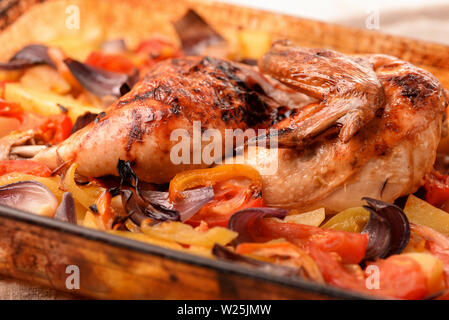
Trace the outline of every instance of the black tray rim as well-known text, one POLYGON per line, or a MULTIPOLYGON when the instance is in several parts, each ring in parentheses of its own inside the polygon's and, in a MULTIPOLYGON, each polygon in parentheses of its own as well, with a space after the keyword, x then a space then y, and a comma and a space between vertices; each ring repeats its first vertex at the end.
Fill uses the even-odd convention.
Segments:
POLYGON ((0 217, 36 226, 66 233, 89 240, 145 254, 155 255, 176 261, 202 267, 211 268, 219 272, 230 273, 293 288, 302 291, 336 299, 353 300, 368 300, 379 299, 378 297, 370 296, 328 285, 324 285, 312 282, 304 279, 280 276, 234 263, 221 260, 216 260, 150 244, 112 234, 102 231, 91 229, 46 217, 37 215, 2 205, 0 205, 0 217))

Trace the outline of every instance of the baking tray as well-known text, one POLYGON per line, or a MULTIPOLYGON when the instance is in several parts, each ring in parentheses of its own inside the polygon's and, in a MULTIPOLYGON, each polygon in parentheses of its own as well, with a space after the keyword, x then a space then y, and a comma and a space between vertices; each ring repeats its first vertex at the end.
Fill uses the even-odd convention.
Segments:
MULTIPOLYGON (((371 297, 329 286, 321 285, 301 279, 278 276, 232 263, 195 256, 185 253, 151 245, 125 238, 0 206, 0 274, 92 298, 111 299, 367 299, 371 297), (71 265, 78 266, 80 273, 80 289, 69 290, 66 285, 68 274, 65 269, 71 265)), ((230 38, 242 27, 269 32, 274 39, 287 38, 300 45, 312 47, 328 47, 348 53, 365 53, 376 52, 392 54, 416 64, 434 73, 447 88, 449 84, 449 47, 443 45, 330 24, 257 10, 218 3, 179 0, 168 3, 160 0, 108 0, 56 0, 48 1, 19 0, 11 2, 10 9, 0 7, 0 19, 6 19, 4 31, 0 33, 0 43, 2 47, 0 58, 4 60, 24 45, 33 42, 46 42, 56 35, 60 36, 89 38, 99 32, 107 38, 125 37, 133 45, 152 33, 161 33, 176 40, 171 22, 183 15, 188 8, 193 8, 224 36, 230 38), (74 31, 64 28, 66 7, 74 4, 79 7, 82 19, 81 28, 74 31), (13 15, 8 15, 9 10, 15 10, 13 15), (133 19, 125 19, 132 14, 133 19)))

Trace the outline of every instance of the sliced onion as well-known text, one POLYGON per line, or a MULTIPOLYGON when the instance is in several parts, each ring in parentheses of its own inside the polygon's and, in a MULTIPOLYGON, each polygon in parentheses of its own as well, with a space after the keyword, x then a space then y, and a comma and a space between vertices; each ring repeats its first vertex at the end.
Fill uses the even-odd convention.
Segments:
POLYGON ((118 173, 121 180, 119 189, 121 190, 123 203, 125 204, 125 209, 135 223, 140 225, 141 221, 146 218, 150 218, 159 221, 164 221, 168 220, 177 221, 185 221, 189 219, 207 203, 214 198, 214 192, 212 187, 207 187, 190 190, 185 191, 181 193, 182 197, 175 203, 170 202, 168 192, 157 191, 149 189, 145 189, 145 183, 139 183, 139 180, 132 168, 130 162, 119 159, 117 166, 118 173), (132 188, 134 192, 126 189, 132 188))
POLYGON ((42 216, 53 217, 58 207, 58 201, 50 190, 44 184, 34 181, 21 181, 0 187, 0 204, 36 214, 42 216))
POLYGON ((117 164, 117 168, 118 174, 120 178, 120 187, 126 186, 129 187, 133 188, 137 188, 139 181, 137 176, 131 166, 130 162, 119 159, 117 164))
POLYGON ((283 219, 287 215, 287 211, 282 209, 276 208, 272 208, 263 207, 259 208, 250 208, 241 210, 232 215, 230 219, 228 224, 228 228, 238 233, 238 236, 235 240, 236 244, 246 242, 258 242, 254 237, 254 232, 250 232, 252 228, 254 230, 260 220, 261 219, 274 217, 275 218, 283 219))
POLYGON ((227 44, 223 37, 216 32, 202 17, 197 14, 194 10, 190 9, 182 18, 173 24, 182 44, 183 51, 188 55, 201 55, 206 48, 211 46, 222 45, 227 44))
POLYGON ((180 215, 180 220, 183 222, 188 220, 206 204, 214 198, 214 191, 212 186, 199 188, 181 192, 181 197, 173 204, 169 199, 169 193, 165 192, 149 190, 140 190, 139 192, 142 198, 154 206, 160 208, 170 209, 178 211, 180 215))
POLYGON ((138 70, 132 75, 107 71, 99 68, 93 67, 78 61, 67 57, 64 61, 73 75, 81 84, 85 89, 100 97, 111 96, 119 97, 130 91, 132 87, 136 82, 138 78, 138 70))
POLYGON ((173 204, 169 199, 169 193, 167 192, 152 190, 142 190, 142 188, 139 188, 139 193, 140 195, 145 201, 150 203, 155 206, 171 210, 175 209, 173 204))
POLYGON ((409 242, 410 236, 410 227, 408 219, 402 210, 397 206, 389 203, 374 199, 365 197, 363 199, 369 204, 363 207, 371 212, 370 220, 365 228, 364 232, 369 234, 369 240, 366 259, 384 258, 394 254, 398 254, 402 252, 409 242), (388 235, 386 234, 390 234, 390 239, 388 245, 386 244, 388 235))
POLYGON ((182 198, 177 200, 173 207, 180 213, 182 223, 183 222, 189 220, 192 216, 196 214, 203 206, 209 202, 214 199, 214 191, 212 186, 206 187, 184 191, 180 193, 182 198))
POLYGON ((122 198, 122 202, 127 213, 130 219, 135 223, 140 226, 143 220, 150 218, 157 221, 179 221, 180 217, 178 212, 175 210, 157 208, 149 203, 139 203, 138 197, 130 190, 121 190, 122 198))
POLYGON ((75 202, 73 197, 71 193, 66 191, 63 195, 62 200, 54 216, 55 219, 67 222, 74 224, 78 223, 77 222, 75 207, 75 202))
POLYGON ((367 260, 376 260, 376 258, 382 258, 386 257, 390 249, 391 235, 391 228, 387 220, 385 219, 369 207, 370 217, 368 222, 362 232, 368 234, 369 240, 364 259, 367 260))
POLYGON ((269 273, 274 274, 281 276, 298 276, 302 275, 301 270, 293 268, 282 266, 277 265, 262 261, 254 259, 244 256, 232 251, 221 245, 215 244, 212 249, 212 254, 216 257, 220 259, 236 262, 239 262, 243 264, 248 265, 269 273))
POLYGON ((4 63, 0 63, 0 69, 9 70, 16 70, 30 67, 36 65, 42 64, 46 64, 54 68, 56 68, 54 63, 48 54, 48 47, 43 45, 37 44, 33 44, 26 46, 16 53, 8 62, 4 63))
POLYGON ((143 221, 148 218, 143 212, 143 211, 138 204, 136 199, 132 191, 130 190, 121 190, 122 202, 125 210, 128 215, 129 219, 131 219, 136 225, 140 226, 143 221))

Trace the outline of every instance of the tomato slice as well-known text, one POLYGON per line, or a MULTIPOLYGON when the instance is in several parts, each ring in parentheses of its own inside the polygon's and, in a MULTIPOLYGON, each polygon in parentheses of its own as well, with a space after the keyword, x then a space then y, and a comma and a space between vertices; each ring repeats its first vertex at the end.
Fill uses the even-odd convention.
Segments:
POLYGON ((377 261, 371 265, 378 266, 379 282, 380 287, 379 292, 383 295, 404 299, 423 299, 428 293, 426 274, 422 270, 418 262, 408 256, 394 255, 386 259, 377 261))
POLYGON ((107 54, 99 51, 95 51, 90 54, 86 60, 86 63, 94 67, 100 68, 108 71, 120 73, 132 74, 135 68, 134 64, 126 57, 120 54, 107 54))
POLYGON ((43 140, 47 143, 54 144, 60 143, 66 139, 71 135, 73 125, 72 121, 68 115, 64 114, 60 114, 47 116, 43 116, 38 114, 30 113, 26 113, 22 118, 22 124, 21 122, 20 130, 24 131, 29 130, 33 130, 40 135, 42 140, 43 140))
POLYGON ((253 196, 248 199, 244 199, 242 203, 239 206, 233 207, 225 203, 227 201, 222 201, 216 198, 209 203, 204 206, 201 210, 185 222, 195 227, 200 225, 201 222, 205 222, 210 227, 220 226, 223 227, 227 227, 229 220, 234 213, 240 210, 253 207, 262 207, 266 205, 261 197, 254 198, 253 196), (223 211, 224 207, 228 211, 223 211))
POLYGON ((20 120, 22 119, 24 113, 23 110, 19 104, 11 102, 5 101, 4 99, 0 99, 0 116, 7 117, 12 117, 16 118, 20 120))
POLYGON ((245 178, 241 179, 232 179, 215 183, 214 188, 214 199, 203 207, 203 208, 190 219, 186 222, 194 226, 198 226, 203 220, 211 227, 218 226, 227 227, 230 218, 235 212, 246 208, 257 207, 262 207, 266 205, 258 192, 254 192, 253 188, 254 186, 252 180, 245 178))
POLYGON ((161 39, 150 39, 144 41, 140 43, 136 50, 136 53, 142 55, 144 59, 141 64, 141 68, 151 68, 155 64, 160 61, 171 58, 178 57, 181 55, 181 51, 172 43, 161 39))
POLYGON ((149 55, 152 59, 172 57, 173 56, 177 56, 179 53, 179 51, 174 44, 168 41, 161 39, 150 39, 141 42, 138 46, 136 50, 139 53, 143 53, 149 55))
POLYGON ((43 123, 39 126, 39 130, 42 132, 44 136, 48 137, 47 141, 52 144, 56 144, 61 142, 68 138, 71 134, 73 125, 70 117, 65 114, 61 114, 57 115, 52 115, 45 118, 43 123))
POLYGON ((349 263, 351 264, 358 263, 363 259, 368 243, 368 235, 364 234, 340 231, 325 229, 317 227, 294 223, 282 222, 272 219, 261 219, 257 225, 255 223, 250 231, 254 233, 253 237, 261 242, 282 238, 294 243, 306 246, 313 246, 328 252, 336 252, 341 258, 343 263, 349 263))
POLYGON ((0 175, 2 175, 14 172, 18 172, 37 176, 46 177, 50 176, 52 172, 48 167, 40 163, 29 160, 4 160, 0 162, 0 175))
MULTIPOLYGON (((262 190, 262 179, 258 171, 251 166, 240 164, 224 164, 212 168, 188 170, 179 173, 170 181, 169 190, 170 198, 173 200, 181 196, 180 193, 185 190, 195 188, 201 186, 214 186, 218 183, 228 181, 232 179, 243 178, 247 179, 251 181, 251 188, 255 190, 262 190)), ((217 193, 217 189, 213 191, 217 193)))
POLYGON ((434 170, 426 176, 425 181, 424 187, 426 191, 425 200, 431 204, 435 206, 439 207, 447 201, 449 200, 449 176, 442 174, 435 170, 434 170))

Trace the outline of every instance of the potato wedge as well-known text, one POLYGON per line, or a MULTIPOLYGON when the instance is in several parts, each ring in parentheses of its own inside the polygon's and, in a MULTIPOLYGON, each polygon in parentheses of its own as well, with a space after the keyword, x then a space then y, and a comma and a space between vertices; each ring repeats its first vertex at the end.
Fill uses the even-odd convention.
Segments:
POLYGON ((429 253, 406 253, 402 255, 411 258, 418 262, 421 268, 427 277, 427 283, 429 294, 434 293, 439 291, 444 288, 444 279, 443 266, 442 261, 433 255, 429 253))
POLYGON ((313 226, 318 226, 324 221, 325 217, 325 210, 324 208, 320 208, 309 212, 301 213, 296 212, 296 210, 291 210, 287 216, 282 220, 279 220, 283 222, 302 224, 313 226))
POLYGON ((410 222, 423 225, 431 228, 449 237, 449 213, 446 212, 431 205, 427 202, 416 197, 412 195, 410 195, 407 200, 404 211, 408 218, 410 222))
POLYGON ((345 210, 335 215, 325 223, 322 227, 330 229, 335 230, 350 232, 361 232, 365 226, 369 219, 370 214, 367 210, 362 207, 353 207, 345 210))
POLYGON ((252 59, 258 59, 270 49, 272 42, 271 36, 266 32, 259 31, 255 30, 243 30, 238 33, 238 41, 240 49, 241 58, 252 59))
POLYGON ((216 243, 223 245, 227 244, 237 237, 237 233, 226 228, 220 227, 215 227, 205 231, 195 230, 192 226, 179 222, 169 221, 171 222, 165 222, 152 226, 142 223, 141 228, 142 232, 147 235, 158 239, 191 245, 195 245, 210 248, 216 243))
POLYGON ((55 70, 48 66, 42 65, 30 68, 26 71, 20 79, 20 83, 25 87, 33 89, 40 90, 47 92, 53 92, 57 94, 67 94, 71 89, 70 84, 55 70))
POLYGON ((17 83, 7 83, 5 86, 5 100, 13 102, 19 103, 26 112, 33 112, 44 115, 60 114, 61 110, 60 106, 62 106, 68 110, 68 114, 73 122, 81 115, 89 111, 93 113, 100 113, 102 109, 86 105, 82 105, 72 98, 63 96, 56 94, 25 87, 17 83))

